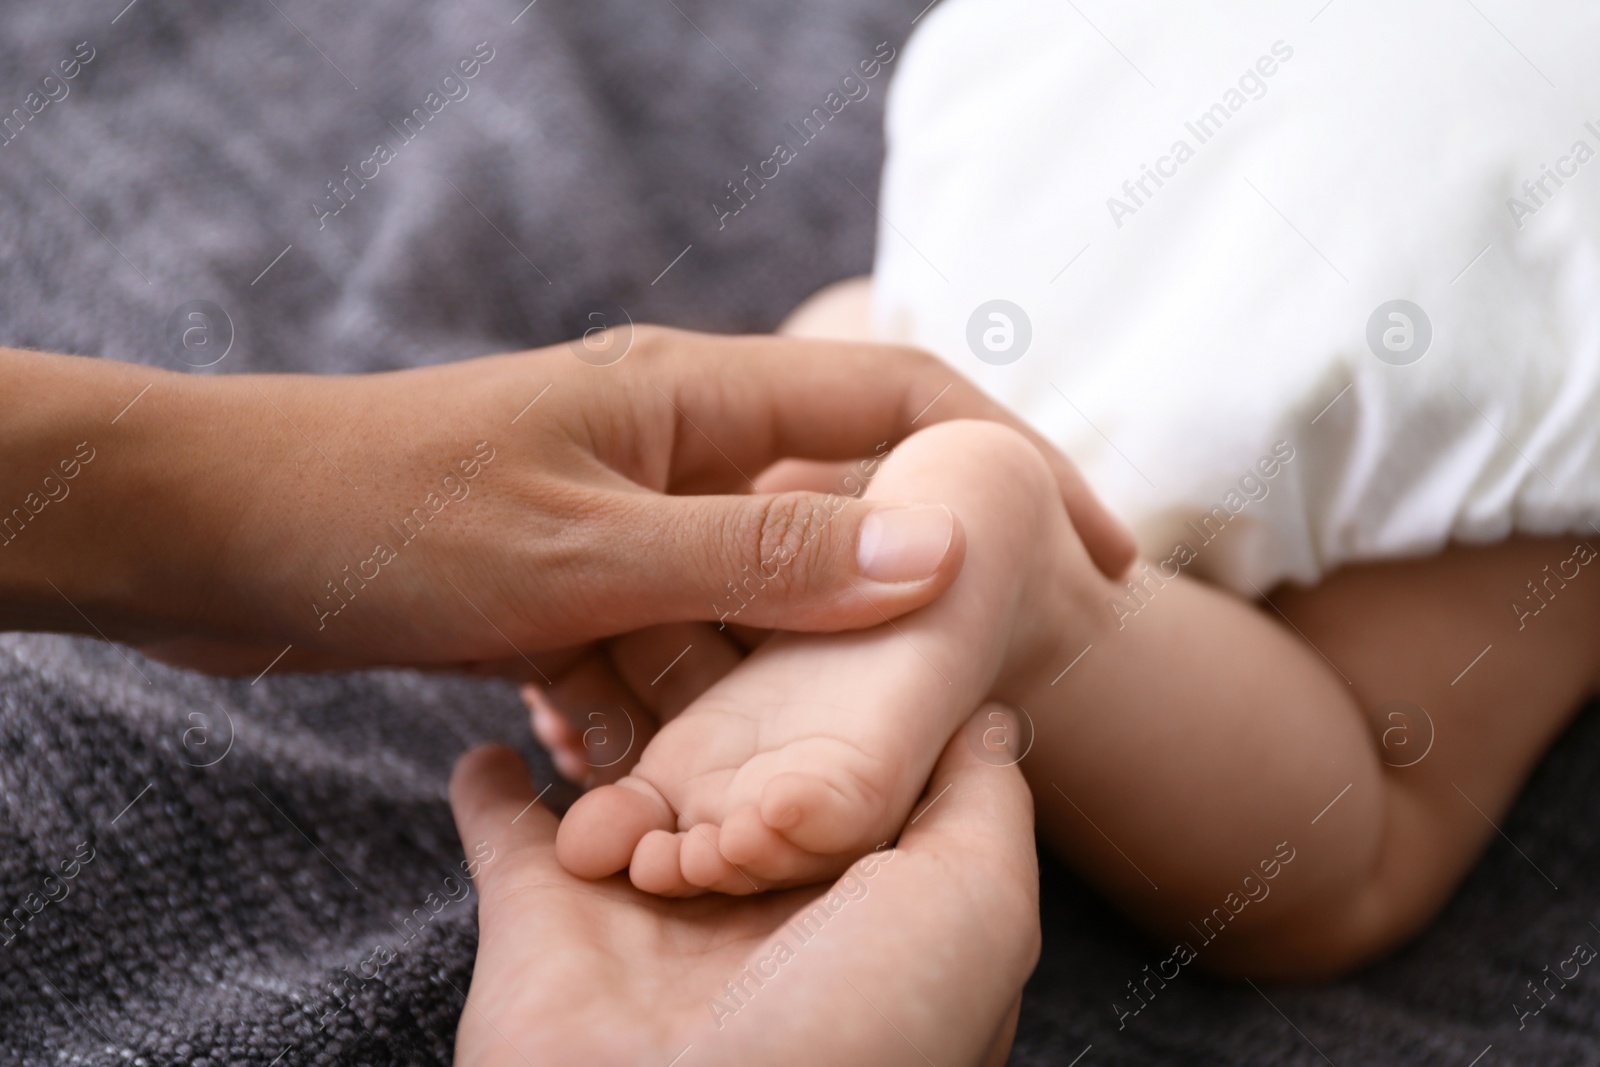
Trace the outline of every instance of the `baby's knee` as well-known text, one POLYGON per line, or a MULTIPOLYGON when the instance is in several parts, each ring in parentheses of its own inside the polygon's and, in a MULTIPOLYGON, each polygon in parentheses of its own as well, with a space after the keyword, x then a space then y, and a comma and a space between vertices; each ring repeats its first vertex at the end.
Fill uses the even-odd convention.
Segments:
POLYGON ((1220 944, 1202 963, 1203 968, 1219 975, 1286 981, 1326 981, 1340 979, 1385 958, 1409 942, 1443 909, 1443 901, 1430 901, 1425 909, 1403 900, 1383 899, 1389 888, 1375 885, 1364 887, 1365 900, 1315 912, 1308 909, 1277 926, 1259 931, 1226 946, 1220 944))

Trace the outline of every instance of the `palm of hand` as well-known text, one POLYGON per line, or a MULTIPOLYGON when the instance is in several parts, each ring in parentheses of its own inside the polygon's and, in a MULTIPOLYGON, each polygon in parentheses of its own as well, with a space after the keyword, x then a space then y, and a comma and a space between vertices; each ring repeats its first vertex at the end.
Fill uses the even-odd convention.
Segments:
POLYGON ((478 749, 460 762, 450 790, 459 828, 470 852, 486 841, 492 851, 475 876, 480 895, 480 952, 457 1038, 457 1067, 516 1067, 551 1063, 697 1065, 806 1062, 921 1065, 933 1049, 943 1065, 999 1062, 1008 1046, 1021 987, 1038 953, 1037 884, 1029 795, 1016 770, 981 764, 957 738, 937 768, 928 795, 938 797, 892 852, 873 855, 851 869, 836 885, 740 898, 666 900, 640 892, 620 876, 590 883, 565 873, 554 856, 555 818, 538 805, 519 759, 506 749, 478 749))
POLYGON ((527 847, 542 854, 499 854, 495 861, 518 865, 480 904, 481 941, 472 992, 458 1035, 458 1050, 483 1046, 482 1057, 457 1056, 460 1067, 581 1062, 599 1065, 668 1062, 694 1042, 712 1019, 707 993, 738 974, 745 962, 795 910, 795 893, 743 899, 731 907, 718 897, 672 902, 637 891, 622 876, 590 883, 566 874, 555 861, 553 843, 527 847))

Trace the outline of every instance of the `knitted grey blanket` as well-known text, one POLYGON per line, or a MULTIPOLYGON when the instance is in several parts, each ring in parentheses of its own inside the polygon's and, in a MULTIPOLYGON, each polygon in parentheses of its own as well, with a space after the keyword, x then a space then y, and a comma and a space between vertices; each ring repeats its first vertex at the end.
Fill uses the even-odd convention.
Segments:
MULTIPOLYGON (((869 268, 886 67, 874 79, 842 79, 907 36, 925 0, 469 0, 356 6, 282 0, 203 5, 192 0, 13 0, 0 11, 0 343, 221 373, 249 370, 356 371, 412 365, 555 342, 619 315, 708 329, 765 329, 819 285, 869 268), (204 344, 183 342, 198 308, 204 344)), ((26 1064, 433 1064, 447 1062, 475 947, 474 898, 455 877, 460 854, 443 793, 453 755, 491 736, 528 745, 525 718, 508 687, 393 672, 221 682, 163 668, 100 641, 11 634, 0 639, 0 1062, 26 1064)), ((1589 716, 1565 737, 1444 919, 1399 958, 1344 983, 1308 988, 1222 984, 1187 970, 1169 982, 1146 981, 1170 949, 1143 943, 1066 873, 1046 867, 1045 957, 1028 991, 1014 1062, 1025 1064, 1584 1064, 1600 1056, 1600 978, 1571 964, 1577 944, 1600 945, 1597 827, 1576 817, 1600 799, 1600 722, 1589 716)))

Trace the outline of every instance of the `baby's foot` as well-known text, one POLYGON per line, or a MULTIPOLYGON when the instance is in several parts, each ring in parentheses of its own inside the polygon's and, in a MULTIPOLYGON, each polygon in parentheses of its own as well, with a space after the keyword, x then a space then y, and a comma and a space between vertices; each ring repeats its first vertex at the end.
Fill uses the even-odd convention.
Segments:
POLYGON ((615 637, 592 649, 559 673, 552 684, 525 687, 522 694, 529 708, 534 734, 550 755, 557 771, 566 779, 587 788, 615 782, 630 772, 655 732, 741 663, 748 650, 729 630, 706 622, 661 624, 615 637))
POLYGON ((878 628, 837 635, 778 634, 659 731, 629 775, 582 797, 560 825, 557 854, 568 871, 596 879, 627 868, 637 888, 677 896, 707 889, 744 894, 828 877, 898 833, 944 745, 991 691, 1001 670, 1033 659, 1043 645, 1031 607, 1051 593, 1064 542, 1082 554, 1065 514, 1054 477, 1032 445, 1014 432, 987 422, 950 422, 913 435, 883 462, 866 495, 873 500, 928 501, 907 519, 966 531, 966 559, 954 586, 937 602, 878 628))

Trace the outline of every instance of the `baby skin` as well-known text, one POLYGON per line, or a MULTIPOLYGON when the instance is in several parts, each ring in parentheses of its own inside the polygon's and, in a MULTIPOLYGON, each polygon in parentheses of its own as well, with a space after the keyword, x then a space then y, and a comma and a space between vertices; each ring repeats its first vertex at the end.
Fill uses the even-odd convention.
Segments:
MULTIPOLYGON (((659 730, 627 777, 588 792, 564 818, 558 839, 560 861, 575 874, 596 878, 626 869, 637 888, 677 895, 704 889, 741 893, 809 883, 840 873, 853 860, 896 836, 945 744, 1006 670, 1024 670, 1035 636, 1013 631, 1041 616, 1028 601, 1059 553, 1044 550, 1040 530, 1065 538, 1069 531, 1054 479, 1029 443, 1014 433, 985 424, 963 423, 926 430, 878 464, 866 498, 933 503, 925 518, 971 544, 955 586, 930 607, 874 629, 839 635, 776 635, 659 730), (985 653, 971 654, 977 634, 984 635, 985 653)), ((827 536, 826 516, 818 514, 819 536, 827 536)))
MULTIPOLYGON (((701 676, 711 687, 658 706, 660 726, 626 775, 583 796, 560 826, 557 855, 570 872, 595 879, 625 870, 638 888, 661 894, 747 893, 824 879, 900 832, 943 745, 985 698, 1019 709, 1003 730, 1016 738, 1045 840, 1154 936, 1184 943, 1209 969, 1267 977, 1319 977, 1351 969, 1397 946, 1435 914, 1482 850, 1533 764, 1600 679, 1600 569, 1582 539, 1517 539, 1423 559, 1350 567, 1311 589, 1283 588, 1254 603, 1176 571, 1141 562, 1115 580, 1097 570, 1066 516, 1047 465, 1024 437, 990 423, 950 422, 912 436, 880 463, 868 497, 946 506, 966 541, 962 573, 940 601, 875 629, 839 635, 776 635, 742 661, 723 644, 701 676)), ((579 731, 542 697, 535 726, 569 771, 582 766, 579 731)), ((637 693, 651 680, 624 648, 615 667, 637 693)))

